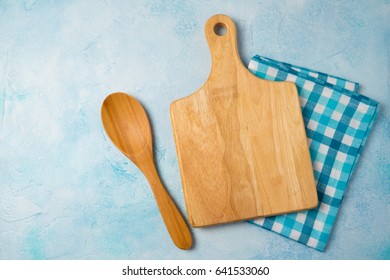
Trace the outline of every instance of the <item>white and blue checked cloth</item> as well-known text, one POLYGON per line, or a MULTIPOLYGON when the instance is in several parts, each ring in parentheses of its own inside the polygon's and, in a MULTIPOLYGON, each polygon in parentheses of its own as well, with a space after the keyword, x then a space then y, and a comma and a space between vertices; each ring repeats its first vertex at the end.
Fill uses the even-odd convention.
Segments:
POLYGON ((378 103, 370 98, 357 93, 359 84, 340 78, 256 55, 251 60, 249 64, 249 70, 257 76, 266 80, 283 81, 290 81, 296 84, 303 116, 316 183, 319 202, 318 207, 314 209, 285 215, 255 219, 250 222, 321 251, 324 250, 331 233, 345 191, 352 172, 361 152, 377 114, 378 103))

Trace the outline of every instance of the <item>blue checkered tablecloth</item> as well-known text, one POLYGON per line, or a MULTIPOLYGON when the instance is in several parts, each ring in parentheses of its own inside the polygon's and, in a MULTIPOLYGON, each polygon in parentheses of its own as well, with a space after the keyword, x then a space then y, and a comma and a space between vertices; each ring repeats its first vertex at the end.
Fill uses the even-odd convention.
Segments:
POLYGON ((319 204, 316 209, 295 213, 252 220, 251 223, 258 225, 321 251, 325 249, 349 180, 352 172, 362 150, 378 111, 378 103, 370 98, 357 93, 359 84, 337 77, 256 55, 251 60, 249 64, 249 70, 257 76, 266 80, 283 81, 291 81, 296 84, 305 125, 308 143, 316 182, 319 204))

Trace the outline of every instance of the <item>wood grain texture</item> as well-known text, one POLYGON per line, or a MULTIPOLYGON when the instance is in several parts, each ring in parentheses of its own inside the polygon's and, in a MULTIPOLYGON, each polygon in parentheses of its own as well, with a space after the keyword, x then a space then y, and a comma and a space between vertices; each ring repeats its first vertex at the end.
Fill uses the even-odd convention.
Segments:
POLYGON ((205 31, 212 58, 212 68, 208 80, 198 91, 187 97, 174 101, 171 105, 171 117, 187 209, 191 226, 198 227, 217 224, 314 208, 318 202, 312 168, 297 91, 294 83, 286 82, 273 82, 260 79, 249 72, 242 63, 237 50, 235 23, 226 15, 215 15, 207 21, 205 31), (225 35, 219 36, 214 31, 215 25, 222 25, 226 30, 225 35))
POLYGON ((143 173, 149 182, 164 221, 171 237, 176 246, 182 249, 187 249, 191 247, 192 243, 192 238, 188 227, 184 219, 161 182, 155 167, 152 146, 152 138, 151 131, 147 115, 142 106, 136 99, 123 93, 115 93, 110 95, 104 100, 101 112, 104 129, 109 137, 122 153, 124 153, 143 173))

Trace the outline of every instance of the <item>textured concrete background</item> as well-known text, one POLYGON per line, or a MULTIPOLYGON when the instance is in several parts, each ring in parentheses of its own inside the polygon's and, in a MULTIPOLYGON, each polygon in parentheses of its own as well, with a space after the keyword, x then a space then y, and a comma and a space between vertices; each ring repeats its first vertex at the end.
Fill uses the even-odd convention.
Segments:
POLYGON ((247 1, 162 1, 80 1, 0 0, 0 259, 277 259, 390 259, 390 150, 389 31, 390 1, 247 1), (352 79, 362 84, 361 92, 381 103, 379 116, 350 184, 326 252, 322 253, 245 222, 194 230, 195 246, 191 251, 181 251, 174 247, 164 227, 149 187, 142 175, 110 142, 103 131, 100 119, 100 107, 105 95, 115 91, 131 93, 143 103, 149 114, 153 128, 158 168, 167 188, 184 212, 185 207, 169 115, 169 105, 175 99, 186 96, 198 89, 207 79, 211 65, 210 56, 203 30, 206 20, 215 13, 224 13, 235 19, 238 30, 240 53, 245 64, 256 53, 352 79))

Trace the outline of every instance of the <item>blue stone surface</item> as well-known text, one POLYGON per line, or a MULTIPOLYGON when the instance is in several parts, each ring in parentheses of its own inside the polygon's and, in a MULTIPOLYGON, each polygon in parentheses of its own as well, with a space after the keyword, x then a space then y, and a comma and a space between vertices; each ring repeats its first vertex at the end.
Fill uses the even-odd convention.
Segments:
POLYGON ((228 1, 165 1, 161 0, 141 1, 84 1, 2 0, 0 4, 0 259, 390 259, 390 50, 390 2, 385 0, 365 1, 228 1), (193 250, 181 251, 173 245, 163 223, 149 186, 140 171, 116 149, 104 133, 100 119, 100 105, 107 94, 117 91, 130 93, 140 100, 148 112, 153 129, 156 160, 162 180, 184 214, 185 206, 169 114, 170 103, 195 91, 206 81, 211 67, 210 55, 204 34, 204 26, 207 19, 218 12, 232 17, 237 25, 240 53, 245 65, 255 53, 347 78, 362 83, 360 92, 380 102, 380 113, 349 185, 327 249, 322 253, 245 222, 193 230, 195 244, 193 250))

